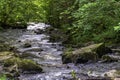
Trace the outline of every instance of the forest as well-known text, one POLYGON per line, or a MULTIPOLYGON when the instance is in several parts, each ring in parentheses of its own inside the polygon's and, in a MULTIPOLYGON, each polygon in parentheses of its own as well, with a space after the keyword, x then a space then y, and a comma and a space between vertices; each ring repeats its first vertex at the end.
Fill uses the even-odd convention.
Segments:
POLYGON ((101 42, 101 41, 109 43, 116 43, 120 41, 119 34, 120 29, 119 25, 120 15, 120 11, 119 6, 120 8, 120 4, 119 0, 76 0, 68 1, 70 0, 63 0, 59 1, 55 0, 28 0, 30 1, 24 0, 19 1, 11 0, 9 1, 1 0, 0 5, 1 5, 0 10, 0 25, 3 29, 6 25, 10 26, 14 26, 18 24, 16 23, 19 22, 24 25, 26 25, 27 22, 44 22, 49 24, 57 28, 62 29, 68 36, 69 34, 70 41, 68 41, 72 44, 76 44, 90 41, 101 42))
POLYGON ((120 77, 120 19, 120 0, 59 0, 4 0, 0 0, 0 80, 97 80, 100 76, 100 80, 116 80, 116 78, 120 77), (49 27, 45 29, 45 31, 40 28, 32 30, 25 30, 30 26, 40 26, 44 24, 49 27), (29 71, 34 72, 41 73, 38 75, 43 76, 38 78, 33 78, 37 76, 31 75, 33 76, 28 75, 29 71), (115 74, 117 70, 119 74, 116 74, 117 76, 112 77, 108 74, 111 70, 115 74), (102 75, 104 72, 105 76, 96 75, 98 71, 102 75), (83 75, 82 71, 79 70, 84 70, 87 76, 83 75), (61 71, 61 75, 57 76, 54 75, 61 71), (66 77, 69 72, 71 77, 66 77), (49 39, 47 38, 46 34, 50 36, 49 39), (69 70, 65 72, 65 76, 63 76, 65 70, 67 70, 69 70), (46 38, 50 41, 45 42, 46 38), (101 69, 101 65, 105 69, 101 69), (74 66, 74 67, 70 64, 71 62, 74 66), (32 65, 31 68, 27 66, 32 65), (100 66, 97 68, 94 66, 100 66), (61 68, 55 68, 59 66, 61 68), (49 67, 52 70, 48 70, 49 67), (46 77, 48 74, 49 78, 46 77), (113 67, 110 67, 110 63, 111 65, 113 67), (27 76, 22 76, 25 74, 27 76), (83 65, 84 69, 81 66, 83 65), (41 37, 44 35, 45 37, 41 37), (67 66, 66 68, 64 64, 67 66), (59 54, 61 55, 56 55, 59 54))

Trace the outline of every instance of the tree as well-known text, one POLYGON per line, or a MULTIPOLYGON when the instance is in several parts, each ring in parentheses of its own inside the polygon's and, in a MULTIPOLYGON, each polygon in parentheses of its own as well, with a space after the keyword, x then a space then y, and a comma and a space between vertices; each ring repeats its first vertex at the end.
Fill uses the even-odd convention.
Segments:
POLYGON ((43 15, 45 12, 43 9, 42 5, 44 4, 40 3, 44 0, 16 0, 18 1, 14 0, 0 0, 0 7, 1 5, 0 10, 1 10, 0 15, 0 20, 1 26, 3 26, 4 28, 5 25, 10 26, 18 22, 25 23, 25 24, 30 21, 41 21, 45 20, 45 15, 43 15))

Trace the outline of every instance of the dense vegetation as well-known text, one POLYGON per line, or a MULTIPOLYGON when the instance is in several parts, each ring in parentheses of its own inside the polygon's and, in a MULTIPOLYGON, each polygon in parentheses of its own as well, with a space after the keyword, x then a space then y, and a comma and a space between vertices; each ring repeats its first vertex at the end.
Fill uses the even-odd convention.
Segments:
MULTIPOLYGON (((66 2, 68 5, 66 5, 67 7, 67 9, 64 9, 65 7, 59 5, 60 9, 64 10, 59 13, 59 22, 56 20, 54 20, 58 22, 55 22, 57 23, 60 23, 60 27, 64 30, 65 30, 68 35, 69 35, 69 39, 70 43, 75 44, 81 43, 84 42, 92 41, 99 42, 104 41, 102 42, 107 42, 111 43, 112 42, 116 42, 120 41, 120 34, 119 36, 120 30, 119 31, 120 27, 119 25, 120 19, 120 8, 119 10, 120 5, 120 1, 119 0, 115 1, 117 0, 79 0, 69 1, 69 4, 68 3, 68 1, 66 0, 66 2), (71 5, 70 3, 71 1, 71 5)), ((62 2, 61 0, 61 4, 63 4, 62 2)), ((55 14, 52 15, 55 17, 57 17, 53 15, 55 14)), ((65 0, 64 3, 65 4, 65 0)))
POLYGON ((18 0, 20 1, 12 0, 7 1, 5 0, 1 0, 0 3, 0 26, 2 27, 11 26, 15 26, 19 21, 21 24, 25 24, 28 22, 44 22, 50 24, 54 27, 61 29, 68 35, 68 43, 75 44, 93 41, 95 42, 99 42, 116 43, 120 41, 120 23, 119 25, 120 19, 120 0, 59 0, 18 0))
POLYGON ((26 22, 33 21, 44 21, 45 17, 45 10, 40 6, 44 6, 41 4, 39 4, 43 1, 41 0, 18 0, 20 1, 12 0, 0 0, 0 24, 2 27, 11 26, 13 27, 14 26, 17 24, 21 23, 22 24, 26 25, 26 22))

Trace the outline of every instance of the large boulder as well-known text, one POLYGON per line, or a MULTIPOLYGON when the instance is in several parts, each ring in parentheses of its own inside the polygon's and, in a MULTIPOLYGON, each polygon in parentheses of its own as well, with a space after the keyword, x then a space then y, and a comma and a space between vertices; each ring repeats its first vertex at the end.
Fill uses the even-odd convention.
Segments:
POLYGON ((18 58, 20 57, 16 55, 12 52, 0 52, 0 63, 4 64, 4 67, 8 67, 12 66, 17 65, 17 68, 23 71, 33 71, 42 72, 42 68, 39 66, 41 65, 39 65, 33 61, 29 59, 18 58))
POLYGON ((67 51, 63 53, 62 58, 63 63, 72 63, 70 62, 77 63, 82 63, 90 61, 89 60, 93 61, 97 61, 99 59, 104 55, 108 53, 111 53, 112 51, 112 50, 104 46, 106 45, 104 43, 100 43, 98 44, 94 44, 89 46, 74 50, 75 51, 67 51))

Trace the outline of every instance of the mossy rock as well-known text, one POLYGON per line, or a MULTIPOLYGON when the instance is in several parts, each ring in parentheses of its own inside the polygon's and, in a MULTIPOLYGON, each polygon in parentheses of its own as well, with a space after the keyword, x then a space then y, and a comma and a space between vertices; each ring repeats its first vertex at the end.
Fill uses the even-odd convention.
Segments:
POLYGON ((37 64, 33 61, 28 59, 23 59, 15 57, 8 59, 4 61, 4 67, 9 67, 15 65, 17 65, 18 70, 27 71, 31 71, 42 72, 42 67, 41 69, 40 65, 37 64))
POLYGON ((112 53, 112 50, 109 48, 104 46, 106 45, 104 43, 100 43, 98 44, 93 44, 89 46, 78 49, 74 51, 73 50, 73 54, 80 54, 89 53, 93 53, 97 54, 100 59, 103 55, 104 55, 108 53, 112 53))
POLYGON ((62 56, 62 60, 64 64, 68 63, 72 63, 70 62, 75 63, 84 63, 90 61, 88 60, 97 61, 98 57, 98 55, 94 53, 87 53, 76 55, 75 55, 71 52, 65 52, 62 56))
POLYGON ((106 47, 105 47, 104 43, 98 43, 100 44, 95 44, 85 47, 78 49, 77 49, 74 51, 68 52, 64 52, 62 56, 62 59, 63 63, 72 63, 70 62, 77 63, 82 63, 90 61, 89 60, 93 61, 97 61, 99 59, 104 55, 108 53, 111 53, 112 52, 111 49, 110 49, 106 47))

